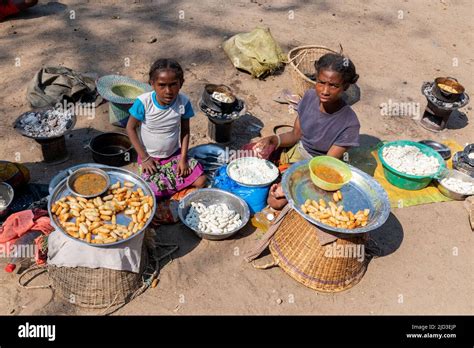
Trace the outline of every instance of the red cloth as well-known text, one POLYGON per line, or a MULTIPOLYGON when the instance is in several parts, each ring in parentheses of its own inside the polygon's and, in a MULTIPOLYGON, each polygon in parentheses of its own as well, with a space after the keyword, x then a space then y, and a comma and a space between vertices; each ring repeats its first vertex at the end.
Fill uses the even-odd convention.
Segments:
POLYGON ((33 227, 34 223, 33 219, 34 215, 32 210, 25 210, 11 215, 7 219, 3 225, 0 229, 0 243, 4 243, 13 240, 11 239, 16 239, 28 231, 33 227))
POLYGON ((9 16, 16 14, 20 12, 20 8, 16 7, 12 0, 9 0, 7 4, 6 5, 1 2, 0 3, 0 21, 9 16))
POLYGON ((0 243, 12 242, 31 230, 39 231, 46 235, 54 230, 50 223, 47 210, 35 209, 33 210, 26 210, 10 215, 5 222, 0 228, 0 243))
MULTIPOLYGON (((41 249, 41 245, 43 242, 43 238, 51 233, 54 229, 50 224, 50 219, 47 211, 39 209, 35 209, 31 210, 26 210, 10 215, 5 222, 0 228, 0 244, 3 244, 3 250, 11 250, 12 247, 18 239, 25 234, 32 231, 38 231, 43 234, 35 239, 35 243, 37 247, 35 253, 35 259, 37 264, 42 264, 46 262, 46 256, 41 249)), ((13 271, 14 267, 10 270, 13 271)))

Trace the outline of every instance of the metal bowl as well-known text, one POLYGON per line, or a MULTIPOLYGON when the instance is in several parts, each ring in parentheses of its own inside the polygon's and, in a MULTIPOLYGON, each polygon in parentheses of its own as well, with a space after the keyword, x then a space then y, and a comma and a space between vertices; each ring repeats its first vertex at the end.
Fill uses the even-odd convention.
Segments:
POLYGON ((249 207, 245 201, 239 197, 229 192, 218 189, 210 188, 205 189, 200 189, 189 194, 179 202, 178 214, 182 223, 192 230, 201 238, 211 240, 222 240, 228 238, 236 233, 246 225, 249 219, 250 215, 249 207), (207 205, 223 203, 228 205, 228 207, 240 214, 242 221, 242 225, 227 233, 223 234, 212 234, 204 233, 188 225, 185 220, 192 202, 198 203, 199 202, 207 205))
POLYGON ((76 165, 63 170, 62 170, 51 179, 49 185, 48 189, 50 194, 52 194, 53 193, 55 188, 66 178, 70 175, 74 173, 77 169, 91 167, 103 168, 107 166, 105 166, 101 164, 93 163, 85 163, 77 165, 76 165))
POLYGON ((468 175, 463 173, 456 170, 451 170, 449 169, 444 172, 440 178, 436 180, 437 187, 442 194, 452 199, 457 200, 464 200, 472 194, 462 194, 451 190, 442 184, 441 180, 445 178, 455 178, 459 179, 463 181, 470 182, 474 183, 474 179, 468 175))
POLYGON ((421 140, 423 141, 419 141, 419 143, 426 145, 430 147, 439 153, 444 160, 448 160, 451 156, 451 152, 450 148, 443 144, 432 140, 421 140))
POLYGON ((77 170, 70 175, 67 180, 67 188, 74 194, 80 197, 87 198, 91 198, 99 196, 106 192, 110 185, 110 178, 108 174, 103 170, 98 168, 90 167, 82 168, 77 170), (80 176, 85 174, 97 174, 103 177, 106 181, 106 186, 102 191, 95 194, 89 195, 81 194, 77 192, 73 189, 73 184, 76 179, 80 176))
POLYGON ((14 198, 14 191, 12 187, 8 184, 4 182, 0 182, 0 198, 4 200, 5 200, 5 207, 1 208, 0 209, 0 217, 2 217, 8 214, 8 211, 11 204, 14 198))
POLYGON ((239 185, 249 187, 265 187, 269 186, 277 179, 279 175, 279 171, 277 167, 271 162, 267 160, 262 159, 255 157, 242 157, 234 160, 230 162, 226 169, 227 173, 228 176, 233 180, 239 184, 239 185), (235 179, 231 174, 231 169, 235 166, 242 162, 246 162, 244 161, 264 161, 269 168, 270 169, 274 171, 274 175, 272 179, 268 182, 261 184, 252 184, 244 183, 235 179))
POLYGON ((228 155, 223 147, 218 145, 209 143, 210 144, 202 144, 189 149, 188 153, 188 157, 192 157, 196 159, 204 168, 205 173, 208 177, 212 178, 218 168, 227 163, 227 159, 228 155))

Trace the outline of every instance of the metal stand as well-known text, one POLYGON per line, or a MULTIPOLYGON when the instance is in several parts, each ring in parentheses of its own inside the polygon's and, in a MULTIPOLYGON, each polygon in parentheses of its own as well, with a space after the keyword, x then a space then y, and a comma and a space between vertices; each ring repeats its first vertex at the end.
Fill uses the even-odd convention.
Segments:
POLYGON ((217 123, 208 118, 208 134, 210 138, 218 143, 229 143, 231 140, 231 134, 233 121, 225 123, 217 123))
POLYGON ((69 154, 67 150, 65 141, 65 137, 63 134, 62 136, 50 139, 35 139, 41 146, 44 162, 52 164, 56 164, 64 162, 69 159, 69 154))

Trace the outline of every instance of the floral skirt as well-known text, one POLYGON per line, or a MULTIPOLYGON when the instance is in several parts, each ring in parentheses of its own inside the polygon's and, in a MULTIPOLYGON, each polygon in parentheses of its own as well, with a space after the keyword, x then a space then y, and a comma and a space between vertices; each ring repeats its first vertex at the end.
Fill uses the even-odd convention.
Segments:
POLYGON ((152 158, 157 164, 157 172, 151 175, 147 173, 143 172, 142 163, 140 158, 138 158, 138 173, 147 182, 157 198, 167 198, 193 184, 204 172, 202 165, 194 158, 188 158, 188 165, 192 172, 186 177, 177 176, 178 165, 181 158, 180 149, 168 158, 152 158))

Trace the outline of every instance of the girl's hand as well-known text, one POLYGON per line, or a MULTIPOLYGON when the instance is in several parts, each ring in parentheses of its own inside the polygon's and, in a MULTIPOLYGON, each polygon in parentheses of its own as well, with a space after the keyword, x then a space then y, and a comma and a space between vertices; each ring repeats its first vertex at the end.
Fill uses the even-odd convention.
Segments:
POLYGON ((141 162, 143 163, 141 164, 143 172, 148 174, 151 175, 152 175, 157 172, 157 169, 155 161, 154 161, 152 157, 145 162, 141 162))
POLYGON ((189 167, 186 159, 181 158, 178 164, 177 173, 177 175, 182 177, 186 177, 191 173, 191 169, 189 167))

